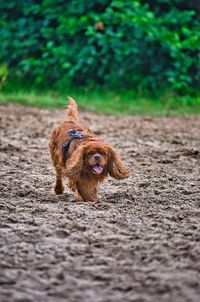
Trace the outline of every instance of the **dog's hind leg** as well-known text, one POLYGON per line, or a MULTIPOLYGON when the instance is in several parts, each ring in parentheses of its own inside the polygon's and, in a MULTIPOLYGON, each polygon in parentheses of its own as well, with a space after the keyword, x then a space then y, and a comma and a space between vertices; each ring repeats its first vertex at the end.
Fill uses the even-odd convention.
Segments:
POLYGON ((62 179, 62 176, 61 169, 60 169, 56 167, 55 166, 56 172, 56 180, 54 184, 53 183, 53 188, 52 188, 54 193, 57 195, 62 194, 64 191, 64 187, 62 179))
POLYGON ((55 141, 56 131, 55 129, 52 134, 52 136, 49 145, 50 153, 52 162, 56 172, 56 180, 52 187, 52 191, 57 195, 61 194, 64 192, 64 188, 62 180, 62 173, 59 161, 59 157, 57 149, 57 145, 55 141))

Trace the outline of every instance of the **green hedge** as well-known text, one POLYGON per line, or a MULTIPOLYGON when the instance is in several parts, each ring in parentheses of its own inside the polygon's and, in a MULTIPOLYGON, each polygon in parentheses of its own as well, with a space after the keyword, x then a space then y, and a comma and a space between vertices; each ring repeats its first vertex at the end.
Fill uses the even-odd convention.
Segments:
POLYGON ((149 89, 154 90, 162 88, 169 88, 183 92, 193 92, 199 83, 200 75, 200 22, 199 18, 200 12, 200 6, 199 1, 163 0, 98 0, 66 0, 44 0, 40 1, 28 0, 2 0, 0 4, 0 65, 7 65, 10 75, 25 78, 36 84, 46 84, 51 87, 59 84, 71 82, 80 85, 88 85, 95 84, 113 87, 124 87, 136 89, 149 89))

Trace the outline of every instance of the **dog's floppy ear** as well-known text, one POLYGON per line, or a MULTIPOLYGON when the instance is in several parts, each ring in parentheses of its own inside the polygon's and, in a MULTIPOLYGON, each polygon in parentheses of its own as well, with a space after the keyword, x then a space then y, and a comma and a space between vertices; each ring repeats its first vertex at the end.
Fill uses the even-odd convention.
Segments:
POLYGON ((83 161, 84 147, 80 146, 79 148, 75 150, 71 157, 66 161, 66 173, 68 177, 76 177, 80 174, 83 169, 83 161))
POLYGON ((124 179, 128 177, 129 176, 129 172, 127 167, 124 164, 117 153, 113 148, 109 146, 109 157, 108 168, 108 172, 110 175, 112 177, 118 180, 124 179))

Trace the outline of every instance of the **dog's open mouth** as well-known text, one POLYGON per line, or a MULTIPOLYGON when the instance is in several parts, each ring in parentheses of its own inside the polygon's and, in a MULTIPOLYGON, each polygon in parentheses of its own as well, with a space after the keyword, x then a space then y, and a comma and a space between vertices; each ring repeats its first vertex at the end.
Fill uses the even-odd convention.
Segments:
POLYGON ((101 174, 103 170, 103 167, 99 164, 98 163, 96 164, 92 167, 92 172, 95 174, 101 174))

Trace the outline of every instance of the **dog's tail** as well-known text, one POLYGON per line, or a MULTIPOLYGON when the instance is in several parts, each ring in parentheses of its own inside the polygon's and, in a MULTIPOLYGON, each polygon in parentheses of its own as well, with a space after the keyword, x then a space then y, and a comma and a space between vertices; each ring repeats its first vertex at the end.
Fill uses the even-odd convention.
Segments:
POLYGON ((69 101, 69 105, 68 105, 66 110, 67 120, 74 121, 72 122, 77 122, 79 121, 79 117, 78 108, 76 101, 71 97, 68 97, 69 101))

